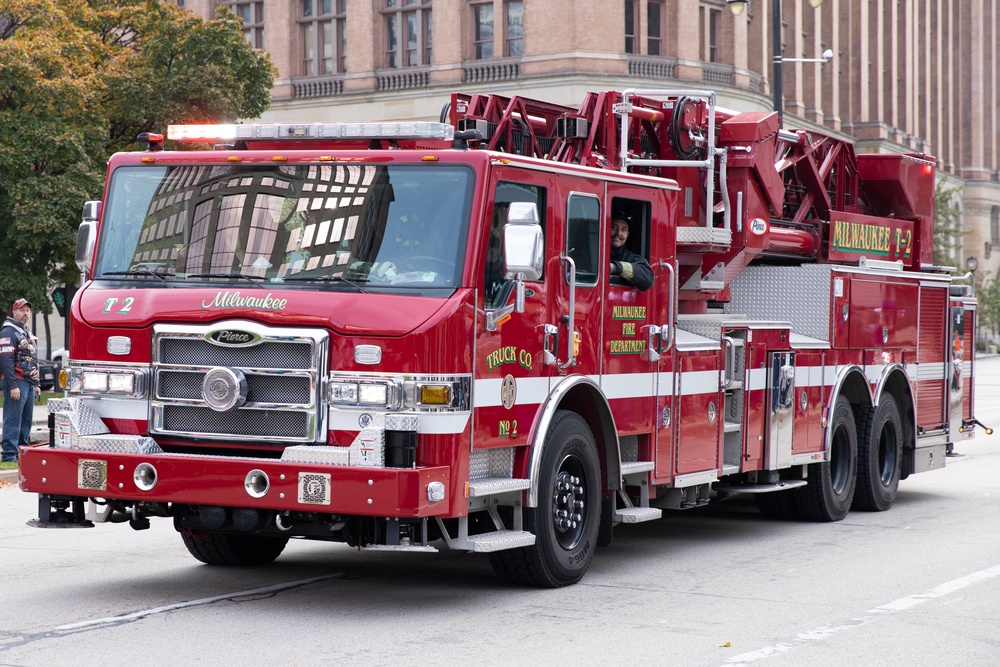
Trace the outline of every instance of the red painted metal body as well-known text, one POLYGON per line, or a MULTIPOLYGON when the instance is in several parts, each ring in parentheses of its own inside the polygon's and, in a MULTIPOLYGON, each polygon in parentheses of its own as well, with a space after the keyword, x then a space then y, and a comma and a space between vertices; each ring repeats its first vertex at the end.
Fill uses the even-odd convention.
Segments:
MULTIPOLYGON (((538 468, 556 410, 578 412, 589 426, 600 461, 604 501, 628 496, 643 507, 683 508, 702 503, 713 484, 739 490, 803 480, 807 468, 830 462, 832 405, 843 395, 864 415, 890 394, 901 408, 901 476, 941 466, 944 449, 971 434, 975 299, 952 292, 952 277, 931 266, 934 163, 922 156, 857 156, 848 142, 813 132, 780 132, 775 113, 726 113, 704 98, 590 93, 578 109, 498 95, 453 95, 450 120, 472 146, 427 142, 250 141, 227 150, 128 153, 112 157, 92 279, 72 302, 70 357, 81 382, 94 373, 135 372, 146 383, 129 395, 107 395, 82 385, 71 393, 96 412, 111 433, 154 438, 155 454, 41 446, 23 450, 21 489, 50 497, 108 499, 124 509, 154 505, 187 521, 202 507, 254 508, 280 529, 295 517, 331 523, 359 517, 376 522, 369 541, 398 547, 384 521, 408 521, 426 532, 429 516, 458 521, 458 549, 490 494, 519 511, 539 505, 538 468), (254 421, 250 435, 180 424, 171 415, 193 407, 209 423, 229 423, 256 406, 265 422, 288 406, 257 389, 218 415, 203 409, 213 389, 209 381, 171 395, 170 380, 220 367, 278 382, 287 371, 261 371, 236 362, 166 361, 170 337, 199 343, 224 328, 228 335, 272 335, 275 346, 301 332, 316 356, 303 409, 317 429, 286 440, 254 421), (230 250, 239 255, 213 278, 180 269, 188 246, 156 241, 181 231, 182 219, 160 214, 156 198, 127 224, 110 212, 124 197, 115 174, 157 174, 246 174, 214 183, 241 201, 260 198, 240 219, 223 215, 233 198, 189 210, 191 228, 177 239, 207 238, 204 267, 230 250), (437 240, 455 243, 454 279, 440 284, 444 269, 412 273, 413 283, 374 280, 381 255, 357 284, 348 279, 362 242, 387 245, 390 235, 420 260, 437 240), (516 307, 518 283, 502 271, 504 223, 513 203, 534 203, 544 240, 541 277, 523 280, 524 306, 516 307), (633 219, 628 247, 649 260, 656 279, 645 292, 610 274, 608 225, 621 210, 633 219), (374 437, 379 458, 400 433, 415 442, 414 459, 405 468, 353 458, 374 437), (468 188, 438 192, 425 208, 399 212, 391 207, 419 198, 419 179, 437 173, 468 181, 468 188), (119 237, 142 230, 127 271, 105 271, 119 237), (337 401, 371 382, 389 384, 383 408, 337 401), (267 189, 284 174, 299 174, 296 208, 267 189), (264 229, 289 238, 253 260, 254 234, 264 229), (422 404, 422 390, 449 387, 448 404, 422 404), (328 486, 329 501, 302 500, 317 477, 328 486), (313 282, 294 282, 296 267, 332 271, 313 282), (156 485, 143 489, 136 466, 155 467, 156 485), (246 479, 257 470, 270 480, 263 494, 246 479), (424 236, 408 240, 400 230, 417 220, 424 236), (178 263, 164 278, 149 277, 164 261, 178 263), (90 464, 105 472, 103 482, 85 479, 90 464), (201 214, 214 232, 197 231, 201 214), (364 204, 356 215, 335 211, 364 204)), ((212 195, 209 186, 191 191, 195 199, 212 195)))

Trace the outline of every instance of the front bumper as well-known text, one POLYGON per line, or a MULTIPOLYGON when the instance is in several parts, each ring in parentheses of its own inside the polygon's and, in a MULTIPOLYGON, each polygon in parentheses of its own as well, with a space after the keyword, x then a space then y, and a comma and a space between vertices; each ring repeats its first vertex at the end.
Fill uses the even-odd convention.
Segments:
POLYGON ((229 506, 271 510, 404 518, 415 518, 446 515, 453 498, 431 501, 428 496, 431 483, 443 484, 444 489, 451 489, 449 468, 445 466, 417 468, 385 468, 312 464, 265 459, 161 453, 143 454, 55 449, 45 444, 21 448, 20 456, 20 487, 23 491, 51 495, 111 499, 139 502, 229 506), (247 487, 247 476, 253 471, 263 471, 269 483, 266 492, 257 497, 259 485, 253 494, 247 487), (155 483, 149 489, 149 469, 155 469, 155 483), (136 472, 141 465, 147 474, 138 478, 136 472))

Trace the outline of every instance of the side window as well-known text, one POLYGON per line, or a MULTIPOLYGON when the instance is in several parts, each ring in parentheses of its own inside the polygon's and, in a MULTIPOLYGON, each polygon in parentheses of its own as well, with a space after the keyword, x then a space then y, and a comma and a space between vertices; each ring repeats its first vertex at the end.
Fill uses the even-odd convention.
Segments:
MULTIPOLYGON (((623 215, 629 222, 629 233, 624 248, 641 256, 648 261, 650 257, 650 247, 651 213, 652 207, 649 201, 620 197, 613 197, 610 206, 608 224, 617 216, 623 215)), ((610 283, 614 285, 629 285, 628 281, 618 276, 611 276, 610 283)), ((610 233, 609 229, 603 230, 606 235, 610 233)))
POLYGON ((545 227, 546 203, 546 189, 533 185, 502 181, 497 184, 492 213, 489 238, 485 262, 484 309, 495 309, 503 306, 508 299, 514 283, 504 278, 503 263, 503 227, 506 222, 509 204, 513 202, 530 202, 536 204, 543 231, 545 227))
POLYGON ((600 205, 598 197, 574 193, 569 196, 567 204, 567 253, 575 262, 577 274, 576 279, 578 285, 597 285, 599 270, 600 223, 600 205))

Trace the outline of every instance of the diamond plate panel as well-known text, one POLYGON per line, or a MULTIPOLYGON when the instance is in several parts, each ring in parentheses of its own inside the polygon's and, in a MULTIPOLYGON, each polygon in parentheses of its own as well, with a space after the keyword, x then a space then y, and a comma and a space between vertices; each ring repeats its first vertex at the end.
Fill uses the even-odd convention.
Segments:
POLYGON ((419 418, 414 415, 385 415, 385 429, 392 431, 410 431, 414 432, 418 430, 419 422, 419 418))
POLYGON ((473 451, 470 458, 470 480, 475 480, 489 478, 511 478, 513 471, 514 451, 513 447, 504 447, 473 451))
POLYGON ((309 464, 344 465, 349 465, 349 448, 329 446, 300 446, 285 447, 281 456, 281 461, 309 464))
POLYGON ((744 314, 751 320, 774 320, 790 322, 792 331, 824 341, 830 341, 831 295, 831 269, 830 265, 806 264, 798 267, 750 266, 730 283, 731 299, 724 307, 724 313, 744 314))
POLYGON ((159 454, 163 452, 159 445, 151 438, 142 436, 115 434, 104 434, 102 435, 85 435, 79 437, 78 444, 74 449, 115 453, 154 454, 159 454))
POLYGON ((621 436, 619 439, 621 458, 622 462, 633 462, 638 461, 638 435, 628 435, 626 436, 621 436))

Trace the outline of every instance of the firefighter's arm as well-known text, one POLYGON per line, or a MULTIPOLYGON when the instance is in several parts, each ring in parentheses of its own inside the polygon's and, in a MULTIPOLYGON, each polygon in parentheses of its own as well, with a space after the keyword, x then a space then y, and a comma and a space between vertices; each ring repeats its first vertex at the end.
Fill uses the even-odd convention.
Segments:
POLYGON ((649 264, 644 258, 637 257, 632 261, 615 261, 611 262, 611 275, 621 276, 632 285, 642 291, 648 290, 653 284, 654 276, 651 268, 649 264))

